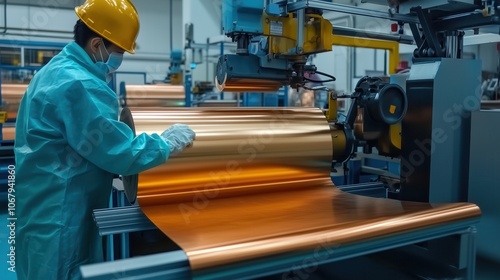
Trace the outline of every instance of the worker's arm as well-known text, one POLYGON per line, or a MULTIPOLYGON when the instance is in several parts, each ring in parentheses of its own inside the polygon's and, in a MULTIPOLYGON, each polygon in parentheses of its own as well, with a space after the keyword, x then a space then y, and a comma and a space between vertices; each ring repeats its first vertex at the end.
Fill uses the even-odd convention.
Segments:
POLYGON ((136 174, 164 163, 169 155, 169 145, 157 134, 150 135, 143 133, 134 138, 132 128, 117 119, 118 111, 118 102, 115 96, 106 89, 88 87, 94 84, 83 86, 82 82, 71 83, 58 106, 64 125, 68 144, 80 155, 97 166, 114 174, 127 175, 136 174))

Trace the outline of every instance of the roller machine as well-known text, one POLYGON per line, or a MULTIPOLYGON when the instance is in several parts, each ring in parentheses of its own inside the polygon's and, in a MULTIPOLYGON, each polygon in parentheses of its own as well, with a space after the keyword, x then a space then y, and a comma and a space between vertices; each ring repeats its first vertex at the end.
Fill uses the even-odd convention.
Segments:
MULTIPOLYGON (((332 50, 332 45, 346 43, 357 35, 340 29, 341 37, 322 15, 325 10, 392 20, 402 28, 407 25, 411 29, 416 46, 411 70, 407 76, 392 75, 389 80, 365 76, 357 84, 352 94, 339 96, 329 90, 329 108, 324 114, 329 124, 332 141, 332 160, 337 163, 348 161, 360 145, 366 152, 375 152, 385 156, 399 158, 401 163, 400 178, 389 190, 390 196, 407 210, 411 208, 406 201, 426 204, 467 202, 470 191, 469 160, 471 122, 469 117, 480 109, 480 77, 481 65, 479 61, 463 59, 463 30, 500 24, 497 1, 382 1, 372 0, 363 1, 388 6, 384 12, 317 0, 280 1, 246 1, 228 0, 223 2, 224 33, 237 42, 237 54, 220 56, 214 83, 220 91, 243 91, 276 92, 281 86, 304 87, 308 81, 308 74, 320 74, 331 80, 336 79, 323 73, 308 61, 308 55, 332 50), (336 101, 344 98, 352 99, 347 118, 341 121, 337 119, 336 101), (335 41, 344 38, 343 42, 335 41)), ((414 220, 412 231, 402 231, 396 226, 385 235, 372 238, 362 236, 347 243, 331 244, 324 248, 337 254, 302 267, 314 270, 320 264, 391 249, 418 243, 420 249, 439 259, 448 261, 462 279, 474 279, 476 223, 479 219, 479 212, 467 214, 456 220, 460 207, 451 207, 445 216, 438 211, 420 212, 415 216, 424 215, 431 220, 414 220)), ((81 267, 85 279, 125 279, 131 276, 140 276, 145 279, 184 278, 195 277, 201 279, 248 279, 278 273, 285 277, 302 277, 295 269, 289 269, 315 252, 282 252, 231 265, 222 265, 191 272, 188 255, 178 250, 170 252, 81 267)), ((138 205, 121 209, 95 210, 95 219, 103 235, 156 229, 142 213, 138 205)), ((339 212, 338 222, 347 217, 362 222, 367 206, 339 195, 332 205, 342 205, 350 211, 339 212)), ((381 216, 379 222, 370 226, 376 227, 389 224, 395 221, 381 216)), ((346 225, 345 231, 358 233, 359 227, 346 225)), ((489 239, 489 244, 497 244, 496 240, 489 239)), ((397 66, 391 63, 391 74, 397 66)), ((376 46, 386 44, 381 41, 376 46)))

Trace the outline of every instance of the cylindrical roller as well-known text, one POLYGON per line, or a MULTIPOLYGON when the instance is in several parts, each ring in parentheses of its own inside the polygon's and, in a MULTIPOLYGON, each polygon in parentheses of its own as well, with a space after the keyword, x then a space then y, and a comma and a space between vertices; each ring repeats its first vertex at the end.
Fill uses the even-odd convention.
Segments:
POLYGON ((284 187, 290 189, 302 187, 304 182, 312 178, 325 178, 321 175, 329 175, 332 159, 332 145, 330 128, 321 110, 315 108, 267 109, 254 108, 248 109, 214 108, 166 109, 162 111, 133 109, 132 114, 126 107, 121 114, 121 120, 135 128, 136 133, 160 133, 174 123, 183 123, 188 125, 197 133, 194 147, 188 149, 179 155, 171 158, 166 164, 144 172, 138 176, 129 176, 123 179, 128 200, 134 201, 138 186, 138 200, 142 206, 166 201, 187 199, 198 188, 204 188, 212 180, 225 180, 224 188, 219 191, 218 197, 235 195, 259 189, 254 187, 260 185, 268 191, 277 190, 284 187))
POLYGON ((255 55, 224 55, 219 57, 215 79, 215 84, 218 91, 237 92, 276 92, 281 87, 289 83, 289 72, 287 69, 286 64, 280 65, 286 61, 275 61, 275 66, 281 65, 282 69, 278 69, 265 67, 261 67, 261 59, 255 55))
POLYGON ((1 87, 2 101, 6 106, 6 110, 8 114, 8 119, 15 119, 17 116, 19 106, 22 98, 27 89, 28 85, 24 84, 2 84, 1 87))
POLYGON ((122 104, 131 107, 185 107, 185 90, 183 86, 179 85, 125 85, 125 101, 122 96, 122 104))
POLYGON ((229 92, 277 92, 282 85, 281 83, 273 81, 268 80, 248 79, 236 79, 226 80, 220 85, 216 78, 216 89, 220 92, 224 91, 229 92))

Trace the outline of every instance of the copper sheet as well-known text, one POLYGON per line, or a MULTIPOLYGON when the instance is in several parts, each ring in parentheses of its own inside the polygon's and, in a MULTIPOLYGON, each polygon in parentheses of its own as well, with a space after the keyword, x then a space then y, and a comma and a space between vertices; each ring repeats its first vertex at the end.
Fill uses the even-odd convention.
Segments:
POLYGON ((22 98, 28 86, 24 84, 2 84, 1 87, 2 101, 6 103, 6 109, 8 114, 8 118, 13 119, 17 117, 18 109, 22 98))
POLYGON ((185 106, 185 91, 184 86, 180 85, 125 85, 126 95, 126 100, 127 106, 134 107, 181 107, 185 106))
POLYGON ((15 138, 15 127, 13 126, 9 126, 3 125, 2 128, 2 140, 14 140, 15 138))
POLYGON ((277 92, 282 85, 281 83, 274 81, 270 80, 254 79, 236 79, 226 80, 221 84, 219 84, 216 77, 215 82, 216 89, 220 92, 224 91, 227 92, 277 92))
POLYGON ((179 245, 188 255, 192 269, 197 270, 282 253, 287 253, 313 249, 319 246, 342 246, 355 242, 424 228, 434 225, 478 216, 481 212, 474 204, 462 203, 438 205, 363 197, 342 192, 333 185, 329 176, 332 150, 330 130, 320 109, 310 108, 270 109, 189 108, 184 110, 142 111, 132 110, 137 133, 145 132, 149 133, 160 132, 173 123, 187 123, 197 132, 194 147, 171 159, 166 164, 139 174, 138 202, 144 212, 154 224, 179 245))

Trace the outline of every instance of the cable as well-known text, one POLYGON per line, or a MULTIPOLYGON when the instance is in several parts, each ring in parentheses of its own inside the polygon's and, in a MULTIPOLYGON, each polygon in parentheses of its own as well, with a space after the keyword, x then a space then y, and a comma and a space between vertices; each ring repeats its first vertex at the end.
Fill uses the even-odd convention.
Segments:
POLYGON ((333 76, 329 74, 320 71, 316 71, 314 72, 320 75, 325 76, 331 79, 325 80, 315 80, 308 78, 304 77, 304 80, 311 82, 320 83, 332 82, 336 81, 336 78, 333 76))

